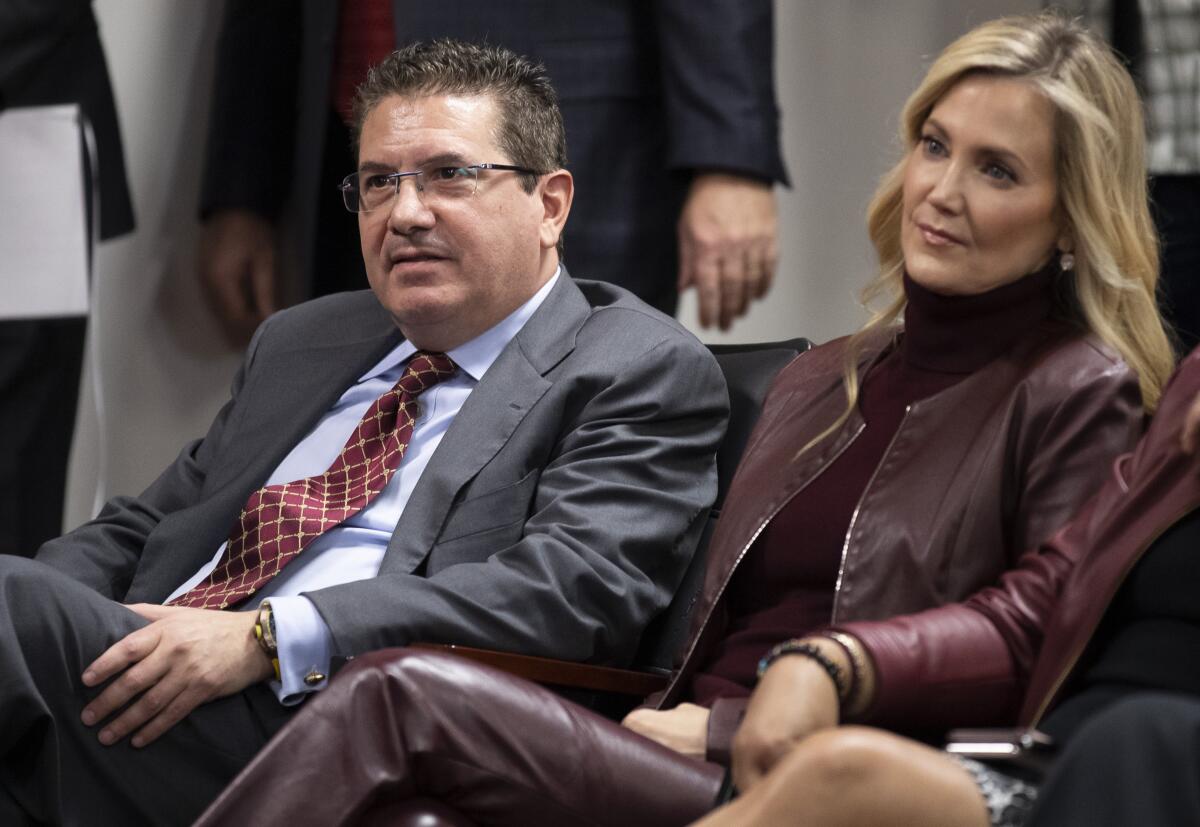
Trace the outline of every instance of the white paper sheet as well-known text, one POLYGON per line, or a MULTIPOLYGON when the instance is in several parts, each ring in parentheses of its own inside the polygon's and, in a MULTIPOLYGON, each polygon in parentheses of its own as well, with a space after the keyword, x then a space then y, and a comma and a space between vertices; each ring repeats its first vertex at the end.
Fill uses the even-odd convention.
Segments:
POLYGON ((53 106, 0 110, 0 319, 85 315, 88 310, 88 234, 86 224, 84 173, 79 107, 75 105, 53 106))

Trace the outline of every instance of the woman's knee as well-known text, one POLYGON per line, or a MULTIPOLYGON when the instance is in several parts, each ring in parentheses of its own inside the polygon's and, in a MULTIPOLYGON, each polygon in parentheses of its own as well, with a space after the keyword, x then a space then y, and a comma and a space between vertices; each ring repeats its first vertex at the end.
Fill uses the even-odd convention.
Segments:
POLYGON ((802 784, 838 796, 851 794, 856 789, 870 788, 887 771, 892 755, 890 737, 885 733, 865 727, 844 726, 816 733, 798 744, 782 761, 778 770, 793 783, 802 784))

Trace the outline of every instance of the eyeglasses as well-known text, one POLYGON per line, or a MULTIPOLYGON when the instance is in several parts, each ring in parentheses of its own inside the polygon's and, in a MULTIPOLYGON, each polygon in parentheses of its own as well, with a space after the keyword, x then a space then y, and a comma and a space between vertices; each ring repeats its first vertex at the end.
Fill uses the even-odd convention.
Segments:
POLYGON ((414 181, 418 195, 425 204, 459 199, 472 196, 476 192, 480 170, 510 171, 532 175, 540 174, 528 168, 505 164, 482 163, 465 166, 431 166, 418 170, 387 173, 373 172, 357 172, 347 176, 339 186, 346 208, 352 212, 369 212, 379 207, 389 205, 398 193, 403 179, 411 177, 414 181))

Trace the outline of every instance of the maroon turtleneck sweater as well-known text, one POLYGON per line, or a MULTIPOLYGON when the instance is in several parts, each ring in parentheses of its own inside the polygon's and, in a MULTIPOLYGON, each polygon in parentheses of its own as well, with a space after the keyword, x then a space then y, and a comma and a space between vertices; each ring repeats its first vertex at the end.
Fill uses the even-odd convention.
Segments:
POLYGON ((1052 304, 1052 270, 1048 268, 1012 283, 978 295, 952 297, 933 293, 905 277, 906 308, 904 332, 897 347, 880 359, 864 378, 858 404, 866 425, 862 433, 767 525, 734 574, 727 590, 728 625, 726 635, 692 682, 692 701, 707 706, 718 698, 746 696, 753 687, 758 660, 775 643, 806 634, 829 623, 844 539, 854 510, 901 423, 908 405, 947 389, 1007 351, 1021 335, 1049 315, 1052 304))

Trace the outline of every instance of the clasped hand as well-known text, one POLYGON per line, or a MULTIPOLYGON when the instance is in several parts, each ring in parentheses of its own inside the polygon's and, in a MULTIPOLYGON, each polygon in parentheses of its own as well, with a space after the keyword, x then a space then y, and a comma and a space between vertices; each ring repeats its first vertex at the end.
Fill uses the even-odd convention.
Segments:
POLYGON ((623 726, 682 754, 703 759, 706 753, 709 710, 691 703, 684 703, 670 710, 657 710, 645 708, 636 709, 629 713, 622 722, 623 726))
POLYGON ((202 703, 235 693, 272 675, 271 663, 254 639, 255 612, 218 611, 135 603, 127 607, 151 623, 131 633, 107 649, 85 669, 81 678, 87 687, 113 680, 82 712, 81 719, 86 726, 105 722, 98 735, 101 744, 110 745, 135 732, 130 744, 137 748, 151 743, 202 703))
POLYGON ((833 682, 820 666, 809 658, 798 656, 787 656, 778 659, 763 675, 750 699, 745 716, 734 738, 732 752, 733 782, 742 793, 748 791, 798 743, 815 732, 838 725, 839 710, 837 690, 833 682))

